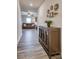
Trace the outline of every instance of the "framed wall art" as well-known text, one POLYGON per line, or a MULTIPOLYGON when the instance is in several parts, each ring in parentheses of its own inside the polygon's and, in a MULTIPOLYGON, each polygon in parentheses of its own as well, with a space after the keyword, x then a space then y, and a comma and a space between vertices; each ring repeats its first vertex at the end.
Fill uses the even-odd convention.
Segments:
POLYGON ((53 10, 53 5, 51 5, 50 10, 53 10))
POLYGON ((54 10, 57 11, 59 8, 59 4, 55 4, 54 6, 54 10))

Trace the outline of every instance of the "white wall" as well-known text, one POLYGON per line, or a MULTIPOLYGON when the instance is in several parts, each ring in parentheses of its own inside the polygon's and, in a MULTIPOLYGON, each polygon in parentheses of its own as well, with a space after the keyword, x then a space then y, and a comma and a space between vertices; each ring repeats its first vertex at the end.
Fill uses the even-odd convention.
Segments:
POLYGON ((20 16, 22 17, 22 23, 26 23, 26 17, 28 16, 25 15, 20 16))
POLYGON ((45 1, 40 7, 38 11, 39 11, 38 14, 38 26, 45 26, 46 27, 45 19, 46 20, 52 20, 54 22, 53 25, 53 26, 57 27, 61 27, 62 25, 61 26, 62 22, 62 1, 60 0, 45 0, 45 1), (56 4, 54 3, 58 3, 59 4, 59 8, 58 12, 59 14, 52 18, 48 18, 47 15, 47 10, 51 7, 49 6, 56 4))
POLYGON ((16 2, 18 2, 17 9, 17 44, 21 38, 22 34, 22 23, 21 16, 21 12, 19 2, 19 0, 16 2))

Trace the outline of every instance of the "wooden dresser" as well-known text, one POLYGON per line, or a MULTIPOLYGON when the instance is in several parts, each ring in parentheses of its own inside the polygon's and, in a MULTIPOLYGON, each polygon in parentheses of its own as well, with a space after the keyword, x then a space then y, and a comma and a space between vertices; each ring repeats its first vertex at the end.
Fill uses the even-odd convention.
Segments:
POLYGON ((52 28, 47 28, 40 26, 39 27, 39 41, 42 46, 48 55, 49 57, 49 59, 51 59, 51 56, 60 55, 61 53, 61 37, 60 30, 61 32, 60 28, 50 27, 52 28))

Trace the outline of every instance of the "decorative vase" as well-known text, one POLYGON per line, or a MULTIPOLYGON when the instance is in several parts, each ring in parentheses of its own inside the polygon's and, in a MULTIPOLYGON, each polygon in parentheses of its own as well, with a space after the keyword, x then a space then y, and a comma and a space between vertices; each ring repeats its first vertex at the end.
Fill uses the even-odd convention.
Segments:
POLYGON ((48 26, 49 28, 52 23, 52 21, 50 20, 44 22, 47 24, 47 28, 48 26))
POLYGON ((50 24, 47 24, 47 27, 50 27, 50 24))

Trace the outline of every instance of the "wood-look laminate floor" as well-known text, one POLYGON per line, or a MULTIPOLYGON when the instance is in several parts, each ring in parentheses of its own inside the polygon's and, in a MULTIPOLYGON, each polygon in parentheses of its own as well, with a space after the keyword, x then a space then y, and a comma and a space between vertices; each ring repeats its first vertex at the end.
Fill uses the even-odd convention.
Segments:
MULTIPOLYGON (((18 42, 17 51, 17 59, 49 59, 46 53, 43 49, 38 40, 38 35, 36 30, 32 29, 27 29, 29 30, 23 30, 23 34, 21 39, 19 43, 18 42)), ((53 57, 51 58, 53 59, 60 59, 60 56, 55 56, 53 57)))

